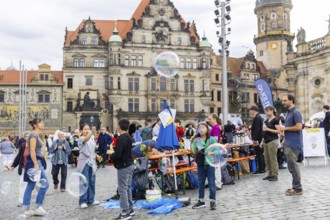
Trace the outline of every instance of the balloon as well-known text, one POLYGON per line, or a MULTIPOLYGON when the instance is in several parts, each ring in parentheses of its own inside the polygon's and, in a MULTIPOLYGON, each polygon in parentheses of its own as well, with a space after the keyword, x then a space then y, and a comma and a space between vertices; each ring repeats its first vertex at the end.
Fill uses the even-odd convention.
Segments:
POLYGON ((68 179, 67 184, 67 192, 71 195, 75 197, 79 197, 86 193, 88 188, 88 181, 86 177, 83 174, 74 172, 76 173, 72 173, 68 179))
POLYGON ((168 78, 169 78, 173 77, 179 73, 180 65, 180 59, 178 55, 176 53, 172 52, 162 52, 164 53, 160 53, 156 58, 155 69, 157 73, 161 76, 168 78))

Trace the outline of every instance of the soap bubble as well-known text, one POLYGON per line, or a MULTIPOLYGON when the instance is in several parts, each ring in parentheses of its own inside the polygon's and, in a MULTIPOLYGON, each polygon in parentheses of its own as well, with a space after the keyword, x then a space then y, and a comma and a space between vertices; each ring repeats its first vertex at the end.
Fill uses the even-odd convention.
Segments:
POLYGON ((15 219, 16 220, 25 220, 26 218, 27 217, 23 214, 18 215, 15 219))
POLYGON ((86 177, 83 174, 79 173, 72 173, 68 179, 67 184, 67 192, 71 195, 75 197, 79 197, 86 193, 88 188, 88 181, 86 177))
POLYGON ((162 52, 164 53, 160 53, 156 58, 155 69, 156 71, 159 75, 164 77, 169 78, 173 77, 179 73, 180 67, 180 59, 179 57, 176 53, 172 52, 162 52))
POLYGON ((169 158, 162 158, 162 159, 159 163, 159 169, 162 173, 166 173, 170 165, 170 161, 169 158))
POLYGON ((8 194, 10 190, 11 186, 11 182, 7 181, 6 181, 2 183, 1 186, 1 190, 0 190, 2 194, 8 194))
POLYGON ((39 187, 42 188, 47 188, 48 187, 48 183, 47 179, 42 178, 42 180, 41 178, 38 184, 39 187))
POLYGON ((227 151, 226 147, 218 143, 216 143, 209 146, 206 151, 205 159, 206 163, 213 167, 220 167, 224 166, 227 162, 228 151, 227 151))
POLYGON ((29 168, 31 169, 27 170, 27 175, 28 175, 30 180, 34 182, 39 182, 40 180, 41 175, 41 171, 39 170, 33 169, 35 168, 29 168))

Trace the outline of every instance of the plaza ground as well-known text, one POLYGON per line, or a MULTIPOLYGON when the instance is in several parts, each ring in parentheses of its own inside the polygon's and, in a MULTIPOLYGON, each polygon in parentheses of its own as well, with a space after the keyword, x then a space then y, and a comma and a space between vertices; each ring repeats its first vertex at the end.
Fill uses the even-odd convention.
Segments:
MULTIPOLYGON (((288 170, 280 170, 279 177, 279 181, 275 182, 263 181, 262 178, 266 175, 246 175, 240 180, 236 180, 236 185, 224 186, 222 190, 217 192, 217 211, 210 211, 209 207, 199 210, 192 210, 191 206, 179 209, 168 215, 155 216, 147 214, 146 210, 136 210, 135 220, 144 219, 180 219, 184 220, 211 219, 295 219, 303 220, 316 219, 330 219, 330 211, 329 207, 330 199, 330 165, 325 166, 320 164, 319 166, 300 166, 303 180, 304 194, 300 196, 287 197, 284 193, 286 189, 290 188, 292 179, 288 170)), ((50 165, 47 171, 49 179, 51 183, 43 207, 50 213, 44 217, 32 217, 27 219, 40 220, 60 219, 77 220, 106 220, 116 218, 120 211, 116 209, 106 209, 100 206, 91 207, 84 210, 79 209, 78 204, 78 199, 73 197, 67 193, 62 193, 58 190, 54 190, 50 173, 50 165)), ((14 220, 23 212, 22 208, 17 207, 18 201, 18 185, 19 177, 16 170, 13 172, 6 172, 0 171, 0 185, 5 181, 9 181, 12 183, 9 194, 4 195, 0 194, 0 219, 9 220, 14 220)), ((96 200, 104 201, 115 194, 117 185, 116 170, 112 167, 107 167, 97 172, 96 183, 96 200)), ((187 195, 191 197, 194 203, 197 198, 197 190, 188 190, 187 195)), ((76 168, 70 166, 68 170, 69 174, 76 171, 76 168)), ((31 201, 34 205, 35 197, 31 201)))

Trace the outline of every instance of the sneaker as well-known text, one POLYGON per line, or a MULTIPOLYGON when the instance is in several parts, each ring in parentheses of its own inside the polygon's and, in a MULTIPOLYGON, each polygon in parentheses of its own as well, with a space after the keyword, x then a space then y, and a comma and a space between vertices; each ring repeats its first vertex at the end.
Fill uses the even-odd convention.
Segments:
POLYGON ((85 209, 89 207, 88 206, 86 203, 82 203, 80 206, 81 209, 85 209))
POLYGON ((261 180, 268 180, 273 177, 270 176, 266 176, 268 177, 265 177, 261 180))
POLYGON ((303 193, 303 189, 295 189, 295 195, 302 195, 303 193))
POLYGON ((101 203, 99 201, 95 200, 94 201, 91 205, 90 203, 91 206, 99 205, 101 203))
POLYGON ((54 189, 58 189, 58 184, 55 184, 54 187, 54 189))
POLYGON ((35 215, 35 212, 32 210, 26 210, 24 213, 25 218, 26 217, 30 217, 35 215))
POLYGON ((67 191, 64 189, 59 190, 62 192, 63 192, 67 191))
POLYGON ((268 179, 270 181, 278 181, 278 177, 277 176, 273 176, 268 179))
POLYGON ((210 204, 210 210, 216 210, 216 202, 215 201, 211 201, 210 204))
POLYGON ((35 211, 35 215, 39 216, 43 216, 47 215, 47 213, 40 205, 35 211))
POLYGON ((135 213, 134 209, 132 209, 129 214, 131 215, 129 216, 135 216, 136 213, 135 213))
POLYGON ((217 186, 216 187, 216 191, 220 191, 222 188, 217 186))
POLYGON ((132 219, 132 215, 131 217, 130 214, 125 214, 121 213, 117 218, 114 219, 117 220, 128 220, 132 219))
POLYGON ((16 206, 18 207, 22 207, 23 205, 24 204, 20 203, 16 206))
POLYGON ((198 209, 206 207, 205 202, 201 202, 199 199, 198 202, 191 208, 194 209, 198 209))

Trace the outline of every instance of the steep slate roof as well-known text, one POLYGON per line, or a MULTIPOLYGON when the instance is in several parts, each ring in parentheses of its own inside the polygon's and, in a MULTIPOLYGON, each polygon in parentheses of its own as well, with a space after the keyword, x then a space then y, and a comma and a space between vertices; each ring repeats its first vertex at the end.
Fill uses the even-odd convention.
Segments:
MULTIPOLYGON (((3 84, 19 84, 20 72, 15 70, 0 70, 0 75, 3 75, 3 78, 0 78, 0 85, 3 84)), ((59 81, 55 84, 59 84, 59 85, 63 84, 63 71, 51 71, 51 72, 58 80, 59 81)), ((32 71, 27 71, 27 84, 32 84, 32 79, 37 73, 38 72, 34 70, 32 71)), ((40 84, 42 83, 40 82, 39 82, 40 84)))
MULTIPOLYGON (((100 30, 101 36, 103 41, 108 42, 109 38, 112 36, 115 25, 115 22, 117 22, 117 27, 119 34, 123 40, 126 39, 127 33, 132 31, 133 17, 137 23, 139 19, 140 19, 145 11, 146 7, 150 4, 150 0, 141 0, 140 4, 139 5, 133 14, 131 19, 129 20, 91 20, 95 23, 96 29, 100 30)), ((75 31, 67 31, 66 33, 66 37, 64 47, 69 47, 72 41, 73 41, 78 38, 79 31, 83 28, 85 23, 88 20, 83 20, 75 31)), ((195 37, 195 43, 199 43, 199 37, 197 33, 196 27, 193 23, 190 27, 190 35, 195 37)), ((186 28, 187 27, 187 23, 185 22, 183 18, 182 17, 181 23, 184 23, 186 28)))

